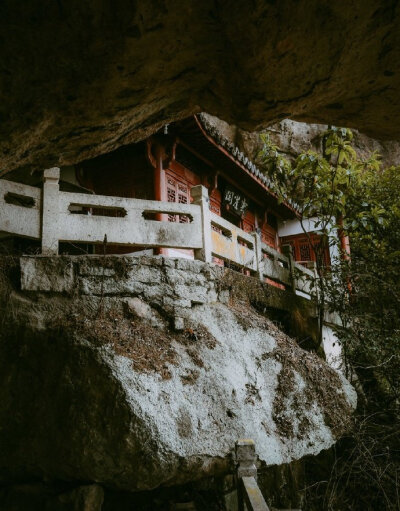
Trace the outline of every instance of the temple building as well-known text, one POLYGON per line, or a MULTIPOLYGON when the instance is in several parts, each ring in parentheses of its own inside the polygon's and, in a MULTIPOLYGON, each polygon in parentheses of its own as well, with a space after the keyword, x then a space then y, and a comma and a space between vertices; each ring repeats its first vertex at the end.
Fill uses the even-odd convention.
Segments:
MULTIPOLYGON (((315 261, 315 255, 304 233, 295 228, 295 234, 284 236, 279 235, 290 220, 290 225, 298 225, 295 203, 279 202, 268 177, 236 147, 225 139, 205 121, 203 115, 199 114, 179 122, 167 125, 158 133, 141 142, 127 146, 93 159, 84 161, 71 168, 61 168, 61 182, 67 188, 74 185, 95 194, 187 204, 191 202, 190 189, 197 185, 203 185, 208 189, 211 211, 248 233, 258 231, 263 243, 280 252, 283 244, 292 244, 295 260, 305 264, 315 261)), ((156 251, 168 256, 193 257, 192 251, 163 248, 156 251)), ((108 247, 108 252, 141 252, 147 248, 117 247, 108 247)), ((186 222, 188 217, 169 214, 165 221, 182 223, 186 222)), ((326 249, 325 264, 330 266, 329 248, 326 249)), ((214 263, 225 264, 221 259, 214 258, 214 263)), ((105 214, 100 209, 91 214, 105 214)))
MULTIPOLYGON (((326 243, 327 237, 319 232, 314 218, 305 220, 307 235, 303 230, 294 201, 280 202, 269 178, 233 144, 208 122, 206 116, 199 114, 167 125, 147 139, 68 167, 55 167, 31 174, 22 169, 7 174, 7 179, 0 180, 0 252, 18 255, 81 255, 132 254, 136 256, 160 256, 198 260, 219 265, 254 277, 276 288, 276 292, 289 291, 308 300, 318 299, 313 282, 315 278, 315 256, 311 243, 325 243, 324 264, 328 268, 334 259, 347 251, 344 237, 339 233, 334 243, 326 243)), ((325 326, 327 354, 336 343, 335 334, 327 322, 325 326)))
MULTIPOLYGON (((248 264, 245 253, 254 255, 254 238, 245 235, 252 233, 257 234, 261 245, 271 250, 259 250, 259 257, 277 259, 289 245, 294 261, 311 269, 316 258, 308 237, 301 228, 295 203, 279 201, 269 178, 233 144, 222 136, 220 132, 208 122, 206 114, 198 114, 183 120, 166 125, 158 132, 143 141, 122 147, 112 152, 57 170, 59 191, 66 193, 66 210, 62 212, 61 195, 56 202, 64 220, 58 222, 68 226, 78 222, 78 215, 92 218, 92 225, 100 228, 100 216, 107 222, 103 232, 108 235, 106 247, 102 242, 104 235, 95 240, 91 234, 91 227, 86 227, 86 235, 78 234, 71 225, 68 235, 59 233, 53 252, 64 254, 159 254, 170 257, 196 258, 194 245, 189 240, 194 229, 199 229, 193 224, 184 226, 192 221, 191 215, 184 213, 170 213, 142 210, 140 220, 152 220, 175 225, 174 236, 180 233, 180 242, 174 243, 150 242, 145 233, 155 226, 154 222, 141 227, 141 242, 126 232, 138 226, 138 222, 126 217, 124 225, 117 228, 111 221, 127 215, 127 208, 115 206, 117 200, 156 201, 163 204, 175 204, 177 208, 194 203, 191 191, 200 186, 206 193, 206 200, 213 219, 209 220, 213 233, 211 262, 247 273, 255 269, 258 263, 248 264), (104 198, 109 205, 96 203, 95 197, 104 198), (238 229, 230 246, 228 240, 232 241, 232 228, 238 229), (109 236, 116 231, 125 233, 121 236, 109 236), (89 201, 83 200, 85 196, 94 198, 89 201)), ((32 207, 35 201, 25 195, 39 193, 43 179, 41 173, 28 174, 18 171, 7 175, 8 182, 15 182, 30 186, 30 192, 16 193, 5 189, 4 204, 19 206, 14 210, 3 210, 3 225, 9 225, 9 217, 27 213, 26 208, 32 207)), ((32 235, 27 231, 0 228, 0 250, 9 253, 38 253, 41 246, 37 243, 44 231, 43 220, 38 218, 32 235)), ((328 268, 332 259, 340 252, 334 245, 325 249, 324 264, 328 268)), ((322 239, 310 220, 309 228, 314 243, 322 239)), ((281 287, 282 282, 264 276, 261 280, 281 287)), ((26 221, 32 222, 31 214, 26 221)))

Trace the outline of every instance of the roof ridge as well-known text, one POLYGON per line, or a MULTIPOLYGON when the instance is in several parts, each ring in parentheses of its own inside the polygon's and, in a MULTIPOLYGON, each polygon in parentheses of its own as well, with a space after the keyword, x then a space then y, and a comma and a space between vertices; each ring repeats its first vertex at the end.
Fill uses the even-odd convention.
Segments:
MULTIPOLYGON (((273 181, 263 172, 258 168, 256 164, 241 151, 238 146, 231 142, 219 132, 219 131, 208 119, 206 113, 202 112, 196 115, 208 135, 212 137, 215 142, 220 145, 226 150, 237 160, 243 165, 254 175, 259 179, 275 194, 273 181)), ((283 202, 288 203, 294 210, 298 211, 298 207, 292 199, 288 199, 283 202)))

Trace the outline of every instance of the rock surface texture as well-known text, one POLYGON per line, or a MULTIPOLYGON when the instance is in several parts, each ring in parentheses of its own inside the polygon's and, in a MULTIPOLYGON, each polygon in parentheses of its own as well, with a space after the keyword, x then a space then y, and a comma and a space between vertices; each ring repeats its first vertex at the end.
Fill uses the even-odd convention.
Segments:
MULTIPOLYGON (((288 158, 293 159, 302 152, 312 150, 322 153, 322 136, 329 125, 301 123, 287 119, 270 126, 261 132, 269 134, 271 140, 288 158)), ((262 147, 262 142, 260 138, 260 132, 249 132, 203 112, 200 117, 207 130, 211 133, 217 133, 216 138, 221 137, 237 147, 246 156, 253 162, 257 162, 259 153, 262 147)), ((353 129, 353 144, 358 156, 366 160, 373 151, 377 151, 381 157, 383 167, 400 164, 400 142, 393 140, 379 141, 363 134, 353 129)))
POLYGON ((232 451, 237 438, 250 437, 256 441, 260 461, 268 465, 286 463, 328 448, 346 431, 355 403, 355 392, 347 381, 315 355, 301 349, 264 315, 257 313, 251 303, 271 307, 275 296, 286 292, 265 286, 254 279, 241 277, 249 291, 236 291, 229 271, 195 261, 142 257, 26 257, 12 265, 6 262, 2 282, 2 322, 0 352, 0 479, 2 483, 33 479, 93 482, 119 490, 140 490, 181 483, 212 475, 224 474, 232 470, 232 451))
POLYGON ((184 2, 146 0, 106 2, 82 0, 69 2, 29 0, 18 2, 7 0, 0 5, 1 66, 0 73, 0 170, 4 173, 21 166, 40 169, 51 166, 72 164, 142 138, 169 122, 199 111, 207 111, 247 130, 255 130, 285 118, 355 127, 377 138, 394 138, 398 136, 400 113, 400 53, 399 37, 400 4, 395 1, 366 0, 362 2, 343 0, 332 2, 309 0, 306 6, 293 0, 214 1, 184 2))

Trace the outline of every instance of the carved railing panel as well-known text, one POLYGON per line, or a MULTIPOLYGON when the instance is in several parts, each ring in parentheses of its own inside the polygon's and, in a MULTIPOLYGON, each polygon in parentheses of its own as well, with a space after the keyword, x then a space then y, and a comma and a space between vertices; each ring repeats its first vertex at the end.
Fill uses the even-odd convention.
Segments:
POLYGON ((27 185, 4 180, 0 180, 0 232, 2 233, 35 239, 40 239, 41 235, 41 223, 40 219, 41 209, 41 189, 27 185))
POLYGON ((254 271, 257 271, 257 259, 255 247, 256 240, 253 234, 250 234, 232 224, 214 213, 211 213, 211 224, 218 230, 212 229, 211 233, 212 243, 212 254, 217 257, 254 271))
POLYGON ((196 258, 210 263, 213 256, 258 275, 261 280, 269 279, 310 298, 313 293, 312 284, 314 272, 294 262, 290 252, 283 254, 263 243, 258 233, 248 233, 210 211, 208 192, 204 186, 197 186, 191 189, 193 204, 165 202, 61 191, 59 187, 60 169, 52 168, 44 171, 43 189, 0 179, 0 233, 42 240, 42 254, 57 254, 60 242, 101 244, 106 239, 109 244, 135 246, 150 248, 159 247, 186 249, 194 249, 196 258), (184 222, 169 222, 168 218, 185 218, 184 222))

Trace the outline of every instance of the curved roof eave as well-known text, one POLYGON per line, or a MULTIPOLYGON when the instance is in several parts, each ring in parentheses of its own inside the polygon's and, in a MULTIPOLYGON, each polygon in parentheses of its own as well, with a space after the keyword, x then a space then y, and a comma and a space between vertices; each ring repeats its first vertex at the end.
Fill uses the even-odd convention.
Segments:
MULTIPOLYGON (((205 137, 227 156, 231 158, 238 166, 255 180, 272 196, 278 200, 278 196, 273 190, 273 185, 271 180, 247 157, 240 151, 238 147, 221 135, 221 133, 213 126, 208 122, 203 113, 193 115, 200 129, 205 137)), ((289 200, 281 202, 283 206, 290 210, 293 215, 298 216, 299 212, 294 201, 289 200)))

